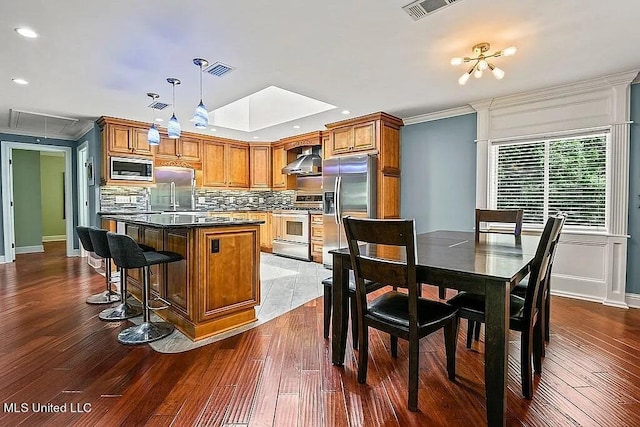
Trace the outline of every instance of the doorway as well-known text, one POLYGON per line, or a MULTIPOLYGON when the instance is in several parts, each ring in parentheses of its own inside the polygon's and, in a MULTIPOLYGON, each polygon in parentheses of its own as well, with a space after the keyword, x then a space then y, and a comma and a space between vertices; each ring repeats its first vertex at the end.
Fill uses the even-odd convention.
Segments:
POLYGON ((14 262, 16 253, 14 195, 13 150, 24 150, 53 153, 61 153, 64 157, 64 200, 63 205, 65 226, 66 248, 66 255, 71 256, 75 255, 73 239, 73 197, 72 174, 72 149, 68 147, 1 141, 0 154, 2 161, 2 178, 3 224, 4 262, 14 262))

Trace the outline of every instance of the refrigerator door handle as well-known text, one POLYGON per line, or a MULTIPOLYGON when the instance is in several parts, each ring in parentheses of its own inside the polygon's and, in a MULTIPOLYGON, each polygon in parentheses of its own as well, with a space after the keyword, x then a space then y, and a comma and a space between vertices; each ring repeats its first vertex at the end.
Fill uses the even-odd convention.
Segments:
POLYGON ((175 204, 175 182, 171 182, 170 185, 170 203, 173 210, 174 208, 174 211, 176 207, 175 204))
POLYGON ((341 202, 342 180, 342 176, 339 176, 337 180, 336 202, 336 206, 335 210, 336 214, 336 223, 340 225, 341 223, 342 225, 342 215, 341 202))
POLYGON ((340 177, 338 176, 335 181, 334 184, 334 219, 336 224, 339 224, 338 217, 338 185, 340 177))

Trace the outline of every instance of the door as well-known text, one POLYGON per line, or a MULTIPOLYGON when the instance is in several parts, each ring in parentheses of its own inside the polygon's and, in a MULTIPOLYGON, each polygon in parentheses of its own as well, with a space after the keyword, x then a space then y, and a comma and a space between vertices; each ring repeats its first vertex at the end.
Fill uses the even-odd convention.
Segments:
MULTIPOLYGON (((89 189, 89 178, 88 169, 90 166, 93 174, 93 160, 89 161, 88 150, 88 143, 85 142, 78 147, 77 162, 77 167, 78 175, 77 179, 78 197, 78 225, 87 226, 90 224, 89 215, 89 203, 88 199, 89 189)), ((81 244, 80 246, 81 256, 87 256, 81 244)))

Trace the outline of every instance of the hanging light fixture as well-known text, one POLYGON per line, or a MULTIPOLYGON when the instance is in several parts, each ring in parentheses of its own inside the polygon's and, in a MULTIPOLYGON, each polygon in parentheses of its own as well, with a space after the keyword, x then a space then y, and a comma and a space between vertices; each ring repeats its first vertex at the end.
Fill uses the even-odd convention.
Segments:
POLYGON ((181 131, 180 125, 178 120, 175 115, 175 86, 180 84, 182 82, 176 78, 167 78, 167 82, 172 85, 173 112, 173 113, 167 125, 168 137, 172 139, 176 139, 180 137, 181 131))
POLYGON ((159 95, 155 93, 146 93, 152 100, 150 107, 152 110, 152 123, 149 129, 148 128, 147 139, 149 145, 156 146, 160 144, 160 137, 158 129, 155 124, 155 109, 153 106, 153 104, 158 97, 159 99, 159 95))
POLYGON ((515 54, 517 50, 515 45, 489 55, 485 54, 490 48, 490 44, 485 42, 474 45, 472 49, 474 57, 466 57, 462 58, 458 57, 451 59, 451 65, 456 66, 460 65, 464 63, 474 62, 472 66, 457 80, 460 85, 465 85, 472 74, 477 78, 482 77, 484 71, 488 68, 492 73, 496 79, 502 79, 505 75, 504 71, 497 67, 487 61, 488 58, 498 58, 504 56, 511 56, 515 54))
POLYGON ((200 102, 196 108, 194 114, 193 120, 196 128, 205 129, 208 125, 208 112, 203 102, 202 76, 203 68, 208 66, 208 61, 204 59, 200 58, 196 58, 192 60, 195 65, 199 66, 200 70, 200 102))

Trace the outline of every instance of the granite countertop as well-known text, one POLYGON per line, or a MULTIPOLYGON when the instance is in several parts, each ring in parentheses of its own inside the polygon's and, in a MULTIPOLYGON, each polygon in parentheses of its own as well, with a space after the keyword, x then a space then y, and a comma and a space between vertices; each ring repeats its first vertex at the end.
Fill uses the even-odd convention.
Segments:
POLYGON ((263 224, 265 221, 222 217, 218 217, 213 213, 202 212, 201 214, 159 213, 152 214, 118 215, 109 214, 104 218, 130 223, 164 228, 179 227, 183 228, 232 226, 250 224, 263 224))

